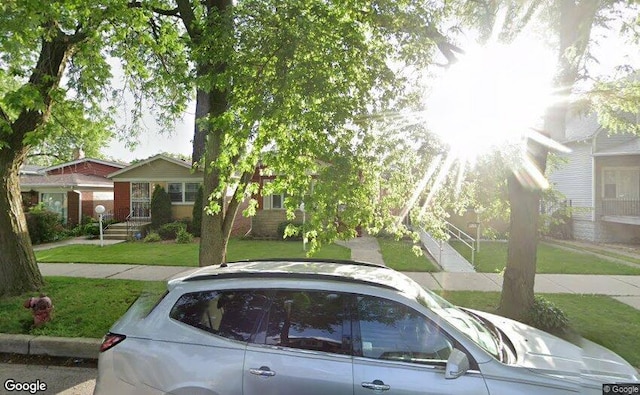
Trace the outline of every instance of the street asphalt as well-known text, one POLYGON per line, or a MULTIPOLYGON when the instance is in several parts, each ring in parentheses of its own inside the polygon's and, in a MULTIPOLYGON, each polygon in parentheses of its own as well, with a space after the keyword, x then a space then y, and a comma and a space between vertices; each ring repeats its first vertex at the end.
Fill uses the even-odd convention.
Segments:
MULTIPOLYGON (((596 294, 607 295, 640 310, 640 276, 602 275, 536 274, 535 293, 596 294)), ((60 276, 94 278, 123 279, 164 281, 184 271, 194 269, 182 267, 116 264, 42 263, 38 265, 43 276, 60 276)), ((100 339, 82 338, 63 338, 43 336, 0 334, 0 353, 9 353, 58 356, 82 358, 97 358, 100 339)), ((468 291, 489 291, 500 292, 502 284, 502 275, 495 273, 456 273, 440 272, 436 273, 416 272, 407 272, 406 274, 424 287, 433 290, 468 291)), ((376 238, 371 237, 361 237, 342 244, 351 248, 353 260, 383 263, 376 238)), ((50 248, 73 243, 73 240, 58 244, 39 246, 38 249, 50 248)), ((100 241, 88 241, 93 244, 100 241)), ((88 243, 78 238, 79 242, 88 243)))

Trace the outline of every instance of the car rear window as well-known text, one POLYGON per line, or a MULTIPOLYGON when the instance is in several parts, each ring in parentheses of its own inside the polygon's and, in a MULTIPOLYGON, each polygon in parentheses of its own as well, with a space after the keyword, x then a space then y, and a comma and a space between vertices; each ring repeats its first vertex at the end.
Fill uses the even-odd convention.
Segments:
POLYGON ((131 305, 127 311, 127 315, 135 319, 144 319, 149 315, 168 293, 165 287, 164 289, 153 289, 145 290, 131 305))
POLYGON ((207 291, 188 293, 182 295, 173 307, 170 313, 171 318, 187 325, 224 337, 245 342, 249 340, 256 327, 262 318, 268 299, 262 292, 253 290, 239 290, 235 291, 207 291))

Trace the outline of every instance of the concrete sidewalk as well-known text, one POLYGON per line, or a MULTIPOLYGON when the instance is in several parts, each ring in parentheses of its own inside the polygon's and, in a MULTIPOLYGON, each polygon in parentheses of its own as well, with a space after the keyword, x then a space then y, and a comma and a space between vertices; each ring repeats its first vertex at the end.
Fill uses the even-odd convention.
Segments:
MULTIPOLYGON (((640 276, 612 275, 541 274, 536 274, 535 293, 597 294, 611 296, 640 310, 640 276)), ((77 264, 55 263, 40 263, 39 267, 41 272, 44 276, 60 276, 94 278, 122 279, 158 281, 165 281, 184 271, 194 269, 181 266, 126 265, 116 264, 77 264)), ((495 273, 459 273, 439 272, 435 273, 419 272, 406 272, 405 274, 412 278, 423 287, 434 290, 499 292, 502 286, 502 276, 495 273)))

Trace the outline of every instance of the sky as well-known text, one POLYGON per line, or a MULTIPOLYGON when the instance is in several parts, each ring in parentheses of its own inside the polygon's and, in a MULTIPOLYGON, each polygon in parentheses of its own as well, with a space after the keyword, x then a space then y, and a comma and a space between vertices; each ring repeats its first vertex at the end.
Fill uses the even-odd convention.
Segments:
MULTIPOLYGON (((194 129, 194 113, 193 108, 196 105, 193 103, 180 121, 176 122, 175 127, 171 130, 167 130, 162 128, 156 123, 151 115, 145 117, 142 130, 140 130, 138 138, 138 145, 129 149, 125 143, 116 139, 112 139, 105 148, 102 149, 102 153, 108 158, 123 162, 130 162, 135 159, 145 159, 160 153, 164 152, 176 154, 182 154, 190 156, 192 152, 192 141, 194 129)), ((147 114, 151 114, 149 110, 147 114)))

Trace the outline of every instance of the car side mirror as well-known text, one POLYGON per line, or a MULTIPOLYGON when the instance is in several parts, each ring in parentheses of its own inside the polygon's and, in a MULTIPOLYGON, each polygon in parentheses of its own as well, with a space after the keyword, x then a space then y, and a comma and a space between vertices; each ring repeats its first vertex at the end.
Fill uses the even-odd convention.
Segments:
POLYGON ((469 360, 466 354, 459 350, 454 348, 451 353, 447 361, 445 369, 445 379, 455 379, 465 374, 469 369, 469 360))

